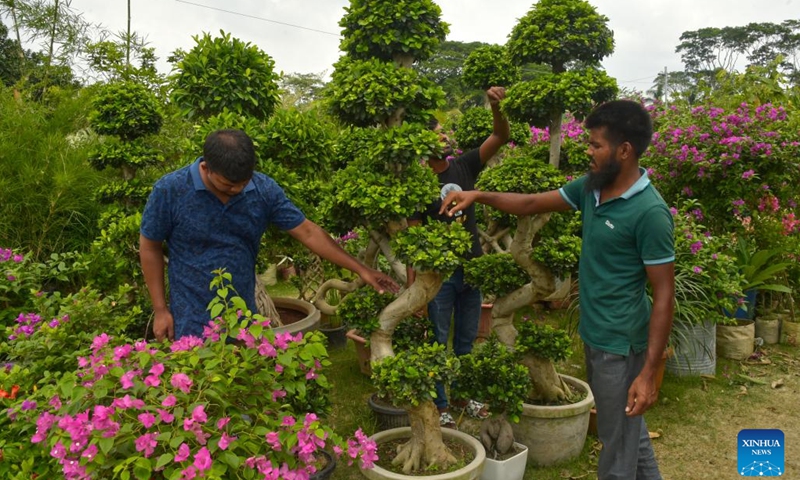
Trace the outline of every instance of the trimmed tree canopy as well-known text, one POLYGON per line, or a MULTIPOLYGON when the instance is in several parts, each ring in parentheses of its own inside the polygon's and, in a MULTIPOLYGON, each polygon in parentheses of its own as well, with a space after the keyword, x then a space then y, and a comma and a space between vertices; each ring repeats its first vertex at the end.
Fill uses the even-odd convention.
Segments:
POLYGON ((441 8, 430 0, 396 0, 391 2, 385 1, 352 0, 349 7, 345 7, 346 13, 339 23, 343 30, 343 39, 339 48, 354 59, 368 59, 375 58, 387 61, 395 60, 395 55, 407 55, 418 61, 427 60, 449 32, 448 24, 440 20, 441 8))
POLYGON ((513 61, 518 64, 539 63, 550 65, 556 73, 563 71, 566 64, 575 61, 590 64, 596 64, 613 52, 614 44, 613 33, 607 26, 608 18, 597 13, 596 9, 585 0, 540 0, 518 23, 511 32, 507 47, 513 61))

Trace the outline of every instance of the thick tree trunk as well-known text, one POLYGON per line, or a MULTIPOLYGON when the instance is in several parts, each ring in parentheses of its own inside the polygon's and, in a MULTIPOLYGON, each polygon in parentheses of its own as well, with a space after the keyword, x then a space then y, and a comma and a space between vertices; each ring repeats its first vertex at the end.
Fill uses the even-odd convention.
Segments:
POLYGON ((523 356, 521 363, 528 368, 532 386, 529 395, 529 399, 549 403, 569 400, 571 396, 571 391, 567 385, 557 373, 553 364, 550 360, 533 355, 528 354, 523 356))
POLYGON ((551 112, 550 127, 549 131, 550 135, 549 163, 557 168, 559 167, 561 143, 562 117, 564 112, 551 112))
POLYGON ((479 435, 481 442, 486 450, 488 458, 496 459, 497 456, 503 455, 510 451, 513 447, 514 439, 513 430, 505 415, 493 415, 492 417, 482 422, 479 435))
POLYGON ((394 355, 391 342, 392 335, 399 322, 419 311, 433 299, 440 288, 443 281, 441 274, 428 271, 418 271, 413 284, 399 295, 393 302, 383 309, 379 316, 379 329, 372 333, 370 338, 371 354, 371 361, 378 361, 386 357, 394 355))
POLYGON ((439 468, 446 468, 456 463, 456 459, 443 442, 438 410, 432 401, 426 401, 415 407, 406 408, 408 413, 411 426, 411 439, 406 443, 398 447, 396 456, 392 463, 394 465, 402 465, 402 471, 407 475, 416 470, 425 469, 435 466, 439 468))

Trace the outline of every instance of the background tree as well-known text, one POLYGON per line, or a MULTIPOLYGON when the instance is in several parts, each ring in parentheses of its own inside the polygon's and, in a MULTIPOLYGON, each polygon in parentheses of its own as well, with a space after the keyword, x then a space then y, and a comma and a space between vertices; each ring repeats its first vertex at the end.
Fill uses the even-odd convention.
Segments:
POLYGON ((462 75, 464 65, 469 54, 480 47, 489 45, 482 42, 443 41, 428 60, 415 62, 414 68, 424 76, 443 89, 445 93, 445 108, 463 110, 472 106, 480 105, 484 100, 485 92, 465 84, 462 75))
POLYGON ((520 83, 511 88, 503 105, 504 110, 513 119, 539 125, 542 118, 547 118, 550 132, 550 163, 558 167, 560 153, 562 116, 567 109, 579 117, 595 104, 612 98, 617 91, 616 82, 598 68, 600 61, 614 51, 613 34, 607 25, 608 18, 597 13, 596 9, 584 0, 541 0, 513 28, 506 46, 514 63, 521 65, 532 63, 550 66, 551 73, 532 80, 520 83))
POLYGON ((24 61, 24 57, 20 55, 21 48, 18 42, 8 37, 9 33, 8 28, 0 21, 0 83, 7 86, 12 85, 21 79, 24 61))
POLYGON ((324 87, 326 83, 324 79, 325 72, 319 73, 301 73, 283 74, 278 81, 280 92, 281 103, 284 108, 293 107, 303 110, 308 109, 315 102, 321 98, 321 91, 324 87))

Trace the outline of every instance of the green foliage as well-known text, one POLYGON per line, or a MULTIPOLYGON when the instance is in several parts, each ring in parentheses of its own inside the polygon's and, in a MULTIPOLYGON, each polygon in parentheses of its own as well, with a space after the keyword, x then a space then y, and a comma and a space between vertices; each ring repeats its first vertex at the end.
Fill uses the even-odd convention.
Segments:
POLYGON ((423 225, 412 226, 396 234, 391 243, 393 251, 402 262, 418 271, 436 271, 446 278, 460 265, 464 256, 471 250, 471 236, 460 223, 456 222, 449 223, 433 221, 423 225))
POLYGON ((754 289, 761 291, 771 291, 783 293, 791 293, 791 289, 785 285, 776 283, 777 277, 789 267, 790 263, 786 262, 779 262, 784 252, 778 249, 752 251, 745 240, 739 237, 735 251, 735 258, 746 283, 743 287, 744 291, 754 289))
MULTIPOLYGON (((462 116, 457 119, 454 131, 456 141, 460 149, 465 151, 480 147, 485 140, 493 133, 493 117, 491 111, 483 107, 474 107, 466 110, 462 116)), ((526 145, 530 142, 531 136, 530 128, 527 123, 521 122, 515 122, 510 125, 511 129, 511 134, 510 141, 516 145, 526 145)))
POLYGON ((275 112, 263 128, 258 149, 259 158, 264 161, 270 161, 277 162, 289 168, 303 178, 320 178, 329 179, 332 172, 331 158, 336 130, 334 125, 319 112, 313 111, 302 112, 296 109, 280 109, 275 112))
POLYGON ((20 54, 23 54, 22 48, 17 41, 8 38, 8 29, 1 20, 0 23, 0 85, 10 86, 15 84, 22 76, 25 58, 20 54))
POLYGON ((163 117, 160 104, 157 98, 149 89, 142 85, 131 81, 109 83, 100 88, 92 103, 92 110, 89 120, 93 130, 102 135, 110 135, 117 136, 124 140, 129 141, 158 132, 163 122, 163 117))
POLYGON ((372 380, 376 387, 380 396, 384 398, 391 398, 393 404, 398 407, 417 406, 426 401, 432 401, 436 396, 436 383, 449 384, 454 380, 458 372, 459 364, 459 359, 447 351, 444 345, 434 343, 419 345, 408 350, 397 352, 395 356, 390 356, 372 364, 372 380))
POLYGON ((463 80, 466 85, 485 91, 494 86, 508 87, 520 80, 520 68, 513 64, 505 47, 497 45, 489 45, 477 48, 471 52, 464 63, 463 72, 463 80))
POLYGON ((343 168, 355 159, 364 156, 364 149, 377 142, 382 133, 380 129, 374 128, 363 128, 348 126, 341 131, 336 139, 333 156, 333 165, 335 169, 339 169, 343 168))
POLYGON ((152 190, 152 184, 145 184, 136 178, 130 181, 112 181, 98 188, 94 193, 94 197, 100 204, 118 204, 123 203, 129 205, 136 205, 143 206, 152 190))
POLYGON ((544 162, 541 157, 535 157, 536 149, 527 147, 518 147, 511 150, 501 164, 483 172, 476 185, 477 190, 522 193, 540 193, 557 189, 565 183, 565 177, 558 169, 544 162))
POLYGON ((572 343, 570 336, 565 330, 557 329, 549 325, 545 324, 540 325, 532 321, 523 321, 518 326, 519 333, 517 337, 515 348, 517 352, 522 355, 531 355, 550 360, 554 362, 566 359, 572 355, 571 343, 572 343))
POLYGON ((343 298, 337 309, 337 315, 343 323, 358 330, 359 334, 365 337, 369 337, 379 326, 378 316, 385 307, 394 300, 395 296, 389 293, 380 294, 369 286, 365 286, 349 294, 343 298))
POLYGON ((581 245, 582 241, 580 237, 575 235, 562 235, 554 238, 552 237, 542 238, 533 250, 532 259, 548 267, 553 274, 564 279, 568 274, 577 273, 577 269, 581 251, 581 245))
POLYGON ((202 156, 204 143, 207 136, 214 131, 226 129, 238 129, 244 131, 253 141, 257 156, 259 148, 264 141, 263 134, 264 133, 261 121, 251 116, 244 114, 236 113, 224 108, 222 112, 211 115, 204 119, 198 119, 198 122, 193 125, 194 130, 189 143, 185 145, 184 149, 196 157, 202 156))
POLYGON ((489 45, 481 42, 475 42, 443 41, 428 60, 416 62, 413 67, 425 77, 429 79, 444 90, 447 110, 463 110, 470 107, 482 105, 484 101, 484 92, 478 89, 468 87, 463 80, 463 67, 468 55, 478 47, 489 45))
POLYGON ((443 104, 443 91, 429 80, 421 76, 412 69, 400 67, 391 62, 385 62, 378 59, 354 60, 348 57, 343 57, 334 65, 335 69, 325 94, 331 112, 346 123, 360 127, 368 127, 383 124, 399 109, 404 109, 405 114, 404 118, 408 121, 418 121, 422 123, 430 117, 431 112, 443 104))
POLYGON ((510 34, 507 47, 511 57, 516 64, 537 63, 549 65, 556 74, 562 72, 566 64, 573 62, 588 64, 597 64, 604 58, 612 53, 614 46, 613 33, 607 26, 608 18, 597 13, 596 9, 586 0, 540 0, 531 9, 515 26, 510 34))
POLYGON ((346 13, 339 23, 343 30, 343 38, 339 49, 347 53, 351 58, 364 60, 374 58, 386 61, 394 61, 397 54, 407 55, 418 61, 426 60, 432 55, 438 45, 443 42, 449 30, 448 24, 440 20, 441 8, 430 0, 351 0, 349 7, 345 7, 346 13))
POLYGON ((541 75, 534 80, 519 83, 511 87, 502 103, 503 110, 512 120, 529 122, 529 124, 541 126, 543 121, 549 118, 550 112, 562 112, 567 110, 578 116, 584 116, 597 104, 613 99, 618 91, 617 82, 603 71, 593 68, 586 68, 581 70, 569 71, 558 74, 541 75))
POLYGON ((504 415, 512 422, 519 422, 523 409, 523 404, 531 387, 530 377, 527 368, 519 363, 519 354, 498 340, 496 335, 492 335, 487 341, 475 347, 471 353, 460 357, 460 367, 454 389, 454 398, 471 399, 486 404, 491 414, 504 415))
POLYGON ((101 171, 105 168, 119 168, 125 166, 130 166, 137 169, 152 165, 158 164, 163 162, 163 157, 159 151, 139 139, 125 142, 116 141, 116 139, 108 138, 97 146, 97 148, 89 157, 89 164, 94 168, 101 171))
POLYGON ((52 104, 44 104, 26 101, 16 101, 11 90, 0 86, 0 140, 2 154, 3 174, 0 180, 0 246, 30 250, 36 259, 46 259, 51 253, 85 249, 96 233, 96 223, 101 208, 92 198, 93 191, 105 181, 106 175, 92 169, 86 162, 93 138, 86 134, 86 117, 89 104, 88 92, 81 91, 52 98, 52 104))
POLYGON ((428 343, 434 340, 433 324, 428 317, 412 316, 400 321, 392 335, 392 347, 395 352, 409 349, 421 344, 428 343))
POLYGON ((507 295, 530 282, 530 277, 525 270, 520 267, 513 258, 511 254, 505 253, 491 253, 470 260, 464 264, 464 273, 466 283, 477 286, 483 294, 498 297, 502 297, 507 295))
POLYGON ((209 117, 227 110, 239 114, 263 120, 270 116, 279 99, 277 81, 279 77, 274 70, 274 62, 271 57, 256 46, 233 37, 221 30, 220 37, 212 38, 210 34, 204 33, 202 37, 194 36, 196 44, 175 66, 176 73, 171 77, 173 87, 170 98, 181 108, 183 115, 191 119, 209 117))

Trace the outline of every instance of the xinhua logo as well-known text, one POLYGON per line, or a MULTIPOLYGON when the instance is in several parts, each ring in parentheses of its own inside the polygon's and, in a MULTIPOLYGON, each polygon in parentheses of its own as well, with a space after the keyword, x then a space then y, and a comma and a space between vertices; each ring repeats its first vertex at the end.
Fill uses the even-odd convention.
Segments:
POLYGON ((784 433, 777 429, 746 429, 740 431, 738 437, 738 471, 741 476, 782 476, 784 472, 784 433))

